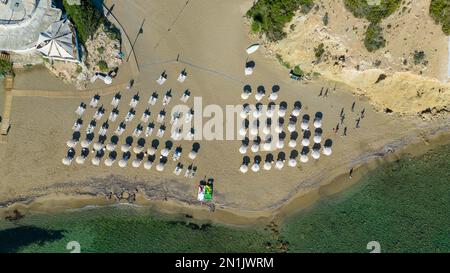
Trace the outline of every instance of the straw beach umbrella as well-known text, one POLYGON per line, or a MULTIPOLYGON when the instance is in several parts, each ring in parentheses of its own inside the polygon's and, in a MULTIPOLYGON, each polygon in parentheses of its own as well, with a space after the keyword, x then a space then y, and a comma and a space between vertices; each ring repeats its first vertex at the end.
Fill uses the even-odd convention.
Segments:
POLYGON ((115 108, 117 108, 121 100, 122 96, 120 92, 119 92, 115 94, 111 102, 111 106, 115 108))
POLYGON ((242 143, 239 149, 239 152, 242 154, 246 154, 248 149, 249 144, 249 140, 246 136, 242 141, 242 143))
POLYGON ((321 128, 317 128, 316 130, 315 128, 315 132, 313 140, 314 140, 314 143, 321 143, 322 139, 323 130, 321 128))
POLYGON ((172 91, 173 90, 169 89, 164 96, 163 101, 163 106, 165 106, 169 104, 172 98, 172 91))
POLYGON ((172 157, 173 161, 178 161, 180 158, 182 154, 182 148, 183 147, 179 146, 175 149, 173 156, 172 157))
POLYGON ((258 86, 257 91, 256 95, 255 93, 255 98, 257 101, 261 101, 265 95, 266 92, 264 86, 260 85, 262 86, 258 86))
POLYGON ((179 83, 183 83, 186 79, 187 78, 187 74, 186 69, 183 69, 178 76, 177 80, 179 83))
POLYGON ((321 128, 322 126, 322 122, 323 116, 322 112, 317 112, 315 115, 314 124, 313 124, 315 128, 321 128))
POLYGON ((321 145, 317 143, 315 145, 314 143, 312 150, 312 154, 311 154, 314 159, 317 160, 320 158, 320 153, 321 145))
POLYGON ((136 159, 132 161, 132 167, 137 168, 139 168, 142 163, 144 157, 144 153, 140 152, 142 153, 140 153, 136 155, 136 159))
POLYGON ((144 169, 149 170, 151 169, 155 160, 155 156, 153 155, 149 155, 147 158, 146 162, 144 164, 144 169))
POLYGON ((284 132, 280 132, 282 133, 278 134, 278 141, 276 145, 277 148, 279 149, 283 149, 285 144, 284 142, 286 137, 286 134, 284 132))
POLYGON ((310 116, 306 114, 305 114, 302 119, 301 128, 303 130, 308 130, 309 126, 310 116))
POLYGON ((141 122, 146 123, 147 123, 151 115, 151 113, 148 107, 143 113, 141 117, 141 122))
POLYGON ((94 115, 94 119, 98 121, 102 118, 105 113, 106 110, 105 109, 103 106, 100 106, 100 109, 99 107, 94 115))
POLYGON ((126 167, 129 160, 131 156, 131 153, 129 152, 125 152, 124 154, 123 152, 122 158, 118 163, 119 167, 124 168, 126 167))
POLYGON ((155 155, 160 143, 159 141, 160 140, 154 139, 151 144, 151 146, 152 147, 148 148, 147 153, 150 155, 155 155))
POLYGON ((250 85, 245 85, 243 89, 243 91, 241 95, 241 97, 243 100, 247 100, 251 94, 252 93, 252 89, 250 85))
POLYGON ((133 136, 136 137, 140 137, 141 133, 142 135, 143 130, 143 126, 140 124, 139 123, 133 132, 133 136))
POLYGON ((81 102, 79 106, 77 108, 75 112, 77 115, 81 117, 84 113, 86 109, 86 107, 87 107, 85 103, 81 102))
POLYGON ((161 125, 160 126, 160 127, 157 132, 157 137, 162 138, 163 138, 166 130, 166 126, 163 124, 161 125))
POLYGON ((121 147, 121 151, 125 153, 129 152, 134 141, 132 136, 128 136, 125 141, 125 145, 124 143, 121 147))
POLYGON ((74 149, 72 148, 70 148, 67 153, 67 156, 66 157, 62 159, 62 163, 67 166, 70 166, 76 153, 74 149))
POLYGON ((266 113, 266 115, 268 118, 272 118, 274 114, 276 106, 277 105, 273 102, 270 102, 268 105, 266 113))
POLYGON ((269 153, 269 154, 266 155, 265 163, 264 164, 263 168, 268 171, 271 170, 272 166, 273 162, 274 164, 274 159, 273 155, 269 153))
POLYGON ((111 151, 109 154, 108 158, 106 159, 104 163, 107 167, 111 167, 114 163, 115 162, 117 157, 117 153, 115 151, 111 151))
POLYGON ((141 153, 144 149, 145 143, 146 142, 144 138, 140 138, 137 142, 137 146, 133 148, 133 152, 136 154, 137 154, 141 153))
POLYGON ((329 156, 332 154, 332 147, 333 143, 331 139, 327 139, 324 144, 323 153, 324 155, 329 156))
POLYGON ((290 136, 290 140, 288 146, 292 148, 295 148, 297 145, 298 134, 295 130, 294 132, 292 132, 290 136))
POLYGON ((115 131, 115 135, 120 136, 121 136, 126 129, 126 124, 125 122, 121 122, 115 131))
POLYGON ((100 99, 100 95, 97 94, 93 96, 90 101, 90 107, 95 108, 96 108, 98 104, 100 99))
POLYGON ((284 117, 286 114, 286 112, 288 105, 287 103, 283 101, 283 102, 280 103, 279 107, 278 114, 280 117, 284 117))
POLYGON ((167 75, 165 71, 164 70, 156 81, 159 85, 163 85, 165 83, 167 79, 167 75))
POLYGON ((274 101, 278 99, 278 93, 280 89, 281 88, 277 85, 275 85, 272 87, 272 91, 270 95, 269 94, 269 99, 270 101, 274 101))
POLYGON ((248 171, 248 166, 250 163, 250 158, 248 156, 244 156, 243 159, 243 161, 240 167, 240 172, 243 173, 247 173, 248 171))
POLYGON ((183 103, 187 103, 187 102, 189 99, 191 95, 191 93, 187 88, 187 91, 186 89, 180 99, 183 103))
POLYGON ((157 92, 153 92, 149 99, 148 104, 151 104, 149 105, 153 106, 155 105, 157 101, 159 96, 157 92))
POLYGON ((120 112, 119 111, 117 107, 113 109, 110 114, 108 119, 112 122, 115 122, 116 121, 118 117, 120 112))
POLYGON ((66 142, 68 143, 66 143, 69 148, 75 148, 75 147, 79 141, 79 140, 81 136, 80 132, 76 131, 72 134, 72 139, 68 141, 66 142))
POLYGON ((174 173, 177 177, 178 176, 180 175, 182 171, 184 166, 180 162, 178 163, 177 164, 173 172, 173 175, 174 173))
POLYGON ((309 148, 307 147, 303 147, 303 148, 301 152, 300 161, 303 163, 307 163, 309 160, 308 156, 307 156, 309 152, 309 148))
POLYGON ((134 108, 131 108, 127 114, 125 118, 125 123, 131 122, 134 118, 136 114, 136 112, 134 108))
POLYGON ((109 151, 113 151, 115 150, 117 145, 119 141, 119 137, 115 135, 113 135, 110 140, 110 142, 106 145, 106 149, 109 151))
POLYGON ((288 164, 291 167, 295 167, 297 166, 297 162, 298 152, 297 150, 292 150, 290 154, 290 158, 288 164))
POLYGON ((284 152, 280 152, 278 155, 278 156, 277 160, 275 164, 275 168, 278 170, 280 170, 284 168, 285 158, 285 154, 284 152))
POLYGON ((308 146, 310 145, 310 141, 311 133, 309 130, 305 130, 307 131, 304 131, 302 142, 303 147, 304 146, 308 146))
POLYGON ((150 122, 147 126, 145 133, 145 137, 147 138, 151 136, 154 130, 155 126, 156 125, 152 122, 150 122))
POLYGON ((196 158, 200 149, 200 144, 197 142, 192 145, 192 149, 190 153, 189 154, 189 158, 193 160, 196 158))
POLYGON ((92 133, 86 135, 86 139, 81 142, 81 147, 83 148, 87 148, 91 145, 94 138, 94 134, 92 133))
POLYGON ((136 108, 140 100, 139 92, 135 94, 132 98, 129 104, 130 107, 132 108, 136 108))
POLYGON ((294 107, 292 113, 293 116, 298 117, 300 114, 302 107, 302 105, 300 101, 296 101, 294 104, 294 107))
POLYGON ((251 168, 253 172, 259 172, 260 168, 261 157, 259 156, 255 156, 254 161, 254 163, 251 168))

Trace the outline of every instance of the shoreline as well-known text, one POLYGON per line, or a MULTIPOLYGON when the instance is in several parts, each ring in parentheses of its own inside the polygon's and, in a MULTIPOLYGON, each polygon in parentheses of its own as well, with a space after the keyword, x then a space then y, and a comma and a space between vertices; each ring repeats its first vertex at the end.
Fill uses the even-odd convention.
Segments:
POLYGON ((109 200, 104 192, 62 193, 54 193, 24 197, 19 199, 0 202, 0 217, 4 218, 19 213, 20 217, 39 214, 69 212, 75 210, 101 208, 109 206, 126 206, 144 208, 159 213, 197 221, 239 227, 269 224, 270 222, 281 223, 286 219, 294 215, 314 206, 317 202, 343 191, 360 182, 366 174, 385 164, 398 160, 402 157, 407 156, 417 157, 437 147, 450 143, 450 129, 448 126, 436 129, 427 136, 417 136, 405 141, 395 141, 384 146, 381 150, 362 155, 354 166, 353 178, 350 180, 348 176, 348 170, 344 171, 341 165, 320 178, 312 177, 306 180, 315 181, 309 189, 297 191, 279 204, 275 204, 267 210, 255 211, 241 210, 236 208, 217 205, 213 213, 207 206, 174 198, 166 199, 156 199, 161 196, 150 196, 140 190, 135 196, 135 202, 117 201, 113 198, 109 200))

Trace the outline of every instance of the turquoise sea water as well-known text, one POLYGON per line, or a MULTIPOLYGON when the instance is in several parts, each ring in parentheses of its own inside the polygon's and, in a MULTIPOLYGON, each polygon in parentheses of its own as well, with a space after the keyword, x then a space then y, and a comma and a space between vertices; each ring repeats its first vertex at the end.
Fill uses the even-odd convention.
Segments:
POLYGON ((44 214, 28 216, 15 222, 0 220, 0 252, 70 252, 65 248, 69 241, 79 241, 82 252, 274 252, 282 251, 297 252, 369 252, 366 247, 368 242, 375 241, 380 243, 382 252, 450 252, 450 144, 431 151, 424 155, 413 159, 406 157, 397 162, 389 163, 368 174, 358 183, 348 190, 320 202, 311 208, 289 218, 281 226, 263 226, 248 228, 237 228, 211 224, 187 223, 193 219, 158 215, 144 208, 123 207, 111 207, 80 210, 53 215, 44 214))

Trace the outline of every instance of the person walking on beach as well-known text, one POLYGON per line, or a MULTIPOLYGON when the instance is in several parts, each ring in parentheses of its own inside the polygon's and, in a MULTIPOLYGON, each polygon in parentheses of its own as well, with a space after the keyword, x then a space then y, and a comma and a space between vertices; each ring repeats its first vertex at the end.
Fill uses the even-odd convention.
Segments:
POLYGON ((329 89, 327 88, 324 95, 324 98, 327 98, 328 97, 328 93, 329 89))
POLYGON ((337 134, 339 130, 339 122, 336 127, 336 129, 335 133, 337 134))
POLYGON ((321 97, 323 94, 323 89, 325 88, 322 87, 320 92, 318 96, 321 97))
POLYGON ((365 107, 361 112, 361 118, 362 120, 365 116, 365 107))
POLYGON ((347 134, 347 127, 345 127, 343 132, 343 136, 346 136, 347 134))
POLYGON ((356 128, 360 128, 360 120, 362 119, 358 118, 356 121, 356 128))
POLYGON ((344 114, 344 106, 341 110, 340 115, 341 118, 344 114))
POLYGON ((344 113, 341 117, 341 125, 343 125, 345 119, 345 115, 344 113))
POLYGON ((354 168, 351 168, 349 174, 349 178, 352 179, 353 169, 354 168))
POLYGON ((356 102, 354 101, 352 104, 351 111, 354 112, 354 110, 356 102))

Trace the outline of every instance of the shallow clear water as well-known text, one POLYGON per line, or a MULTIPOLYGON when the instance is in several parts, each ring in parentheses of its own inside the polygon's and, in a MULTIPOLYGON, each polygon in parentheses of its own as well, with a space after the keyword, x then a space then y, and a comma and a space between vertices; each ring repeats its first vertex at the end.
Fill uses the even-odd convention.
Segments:
POLYGON ((67 242, 76 241, 80 243, 82 252, 264 252, 277 251, 304 252, 369 252, 366 247, 368 242, 375 241, 380 243, 382 252, 450 252, 450 144, 413 159, 405 157, 397 162, 389 163, 366 175, 361 182, 344 192, 322 201, 313 207, 286 220, 282 226, 273 226, 245 228, 234 228, 217 225, 186 223, 191 219, 158 215, 146 209, 125 206, 79 210, 55 215, 38 215, 28 216, 14 223, 0 220, 0 252, 70 252, 66 248, 67 242))

